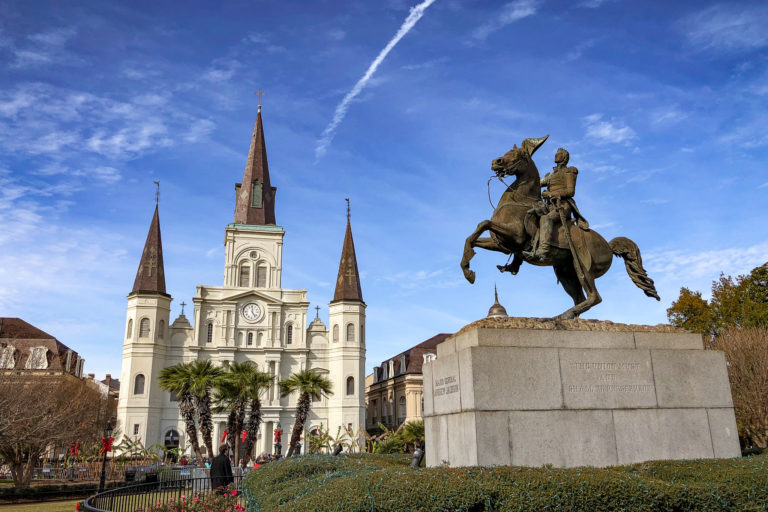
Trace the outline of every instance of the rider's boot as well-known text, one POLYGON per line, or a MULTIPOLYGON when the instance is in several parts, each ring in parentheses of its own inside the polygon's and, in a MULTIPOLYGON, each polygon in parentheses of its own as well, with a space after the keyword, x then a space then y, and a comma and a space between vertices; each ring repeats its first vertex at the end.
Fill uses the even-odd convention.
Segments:
POLYGON ((549 243, 543 240, 536 249, 531 251, 526 251, 522 253, 529 261, 534 262, 543 262, 548 261, 551 247, 549 243))

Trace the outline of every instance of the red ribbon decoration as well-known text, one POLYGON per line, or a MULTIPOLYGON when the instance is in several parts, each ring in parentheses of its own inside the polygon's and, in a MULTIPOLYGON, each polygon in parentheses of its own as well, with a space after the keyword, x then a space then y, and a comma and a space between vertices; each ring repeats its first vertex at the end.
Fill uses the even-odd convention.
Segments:
POLYGON ((223 431, 223 435, 221 441, 222 445, 226 440, 227 436, 227 430, 223 431))
POLYGON ((247 433, 244 429, 241 434, 241 442, 245 442, 247 435, 247 433))
POLYGON ((101 442, 101 446, 102 446, 99 453, 101 454, 106 452, 110 452, 112 449, 112 444, 114 440, 113 436, 108 438, 102 437, 101 442))

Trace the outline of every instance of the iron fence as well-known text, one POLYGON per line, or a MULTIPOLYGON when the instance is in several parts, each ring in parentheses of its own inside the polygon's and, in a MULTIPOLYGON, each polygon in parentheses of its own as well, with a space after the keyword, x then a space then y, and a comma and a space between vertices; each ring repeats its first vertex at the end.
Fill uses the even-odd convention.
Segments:
MULTIPOLYGON (((184 497, 188 500, 216 491, 211 485, 210 477, 194 478, 179 474, 177 479, 171 475, 157 480, 106 491, 90 497, 85 501, 82 510, 89 512, 139 512, 159 504, 174 503, 180 501, 184 497)), ((241 490, 243 475, 235 475, 233 484, 228 487, 238 491, 237 497, 241 505, 245 505, 241 490)))

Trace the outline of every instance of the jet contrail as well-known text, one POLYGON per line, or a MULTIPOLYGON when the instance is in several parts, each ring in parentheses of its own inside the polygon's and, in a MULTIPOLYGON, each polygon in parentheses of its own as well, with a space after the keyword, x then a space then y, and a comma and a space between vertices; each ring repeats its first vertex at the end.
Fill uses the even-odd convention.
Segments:
POLYGON ((317 143, 315 152, 316 156, 315 162, 319 161, 325 153, 335 134, 336 129, 345 116, 351 102, 365 87, 379 66, 393 48, 413 27, 423 15, 425 11, 436 0, 425 0, 411 9, 409 14, 395 35, 378 55, 370 65, 363 76, 345 96, 337 106, 332 120, 323 132, 317 143))

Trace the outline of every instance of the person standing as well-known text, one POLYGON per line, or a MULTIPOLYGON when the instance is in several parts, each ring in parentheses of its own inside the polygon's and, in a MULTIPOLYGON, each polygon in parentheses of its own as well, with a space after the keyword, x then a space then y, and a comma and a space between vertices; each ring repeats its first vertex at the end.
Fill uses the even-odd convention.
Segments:
POLYGON ((231 463, 228 455, 229 449, 228 445, 222 444, 219 450, 219 454, 212 460, 210 468, 210 476, 212 488, 217 489, 223 489, 234 481, 231 463))

